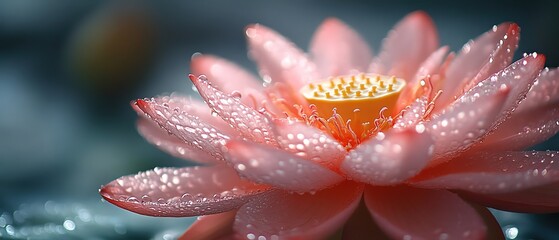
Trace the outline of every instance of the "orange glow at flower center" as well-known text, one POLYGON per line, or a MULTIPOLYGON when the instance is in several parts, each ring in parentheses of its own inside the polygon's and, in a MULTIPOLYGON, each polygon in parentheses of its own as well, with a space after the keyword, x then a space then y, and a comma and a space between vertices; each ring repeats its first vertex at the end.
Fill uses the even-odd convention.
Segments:
POLYGON ((316 105, 319 116, 327 118, 333 114, 333 109, 346 120, 351 119, 350 125, 354 131, 360 132, 364 124, 370 123, 374 119, 379 117, 379 113, 383 107, 389 108, 385 113, 390 113, 406 83, 405 80, 394 77, 372 74, 360 74, 358 75, 342 76, 329 79, 321 82, 309 84, 303 87, 300 91, 309 103, 316 105))

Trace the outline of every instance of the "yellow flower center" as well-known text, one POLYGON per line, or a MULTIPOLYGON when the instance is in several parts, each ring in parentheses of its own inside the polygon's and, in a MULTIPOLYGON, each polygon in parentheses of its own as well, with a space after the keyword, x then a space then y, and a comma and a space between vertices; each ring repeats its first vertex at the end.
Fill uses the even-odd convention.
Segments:
POLYGON ((393 107, 396 103, 400 94, 406 83, 405 80, 393 77, 371 74, 360 74, 332 78, 321 82, 308 84, 300 90, 302 94, 310 104, 314 104, 320 117, 327 118, 333 114, 335 108, 337 113, 345 120, 351 119, 350 126, 355 133, 362 133, 364 124, 369 124, 375 119, 379 117, 380 109, 387 108, 386 113, 390 115, 393 107))

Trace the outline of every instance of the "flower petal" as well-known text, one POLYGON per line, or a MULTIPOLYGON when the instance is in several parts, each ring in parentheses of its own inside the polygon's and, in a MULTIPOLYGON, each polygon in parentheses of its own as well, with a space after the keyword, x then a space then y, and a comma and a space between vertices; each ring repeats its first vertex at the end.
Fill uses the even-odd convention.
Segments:
POLYGON ((433 164, 437 164, 464 151, 480 140, 484 136, 492 129, 495 119, 498 117, 503 105, 509 94, 510 89, 504 88, 502 91, 494 93, 494 95, 481 95, 473 100, 470 96, 471 94, 466 95, 446 109, 439 115, 433 116, 432 120, 426 123, 426 128, 431 135, 435 143, 434 156, 433 164))
POLYGON ((530 109, 535 108, 548 104, 556 104, 559 100, 559 67, 552 70, 545 68, 540 74, 529 91, 525 98, 518 106, 515 113, 513 113, 511 117, 515 117, 515 115, 523 116, 522 111, 530 109))
POLYGON ((233 128, 237 130, 244 137, 254 142, 265 143, 274 145, 276 144, 271 127, 271 124, 265 116, 261 113, 241 103, 238 97, 226 94, 225 93, 214 88, 204 76, 195 77, 194 75, 190 75, 190 78, 210 108, 233 128))
POLYGON ((383 230, 394 239, 481 239, 485 238, 487 230, 482 218, 473 207, 468 204, 455 194, 444 190, 433 190, 414 188, 403 186, 393 186, 391 187, 367 187, 365 190, 365 195, 364 199, 370 213, 383 230))
POLYGON ((216 159, 223 160, 222 149, 229 137, 220 130, 224 128, 217 128, 212 125, 207 124, 205 120, 197 115, 191 115, 187 105, 183 105, 175 107, 168 103, 172 101, 159 101, 162 99, 140 99, 135 102, 136 107, 145 113, 148 118, 181 140, 192 148, 208 153, 216 159))
POLYGON ((286 151, 305 159, 310 160, 336 171, 347 153, 343 146, 340 145, 335 139, 316 128, 297 122, 290 123, 281 121, 277 121, 274 129, 278 137, 279 146, 286 151))
POLYGON ((413 180, 415 185, 428 188, 444 188, 451 189, 485 205, 505 210, 528 212, 551 212, 559 210, 559 194, 556 190, 559 185, 559 152, 536 152, 489 152, 463 157, 430 169, 413 180))
POLYGON ((431 157, 433 142, 428 134, 419 132, 415 130, 408 129, 403 131, 395 131, 387 133, 385 137, 381 138, 384 134, 380 134, 375 138, 361 144, 351 151, 341 165, 341 169, 349 178, 366 183, 376 185, 392 185, 403 181, 413 176, 423 168, 431 157))
POLYGON ((492 194, 518 191, 529 188, 545 185, 559 181, 559 153, 555 152, 486 152, 481 154, 477 154, 459 158, 428 170, 420 175, 425 179, 415 179, 415 185, 427 188, 441 188, 468 191, 477 193, 492 194))
POLYGON ((372 57, 371 51, 368 45, 359 34, 344 23, 335 18, 329 18, 322 23, 315 33, 311 42, 310 52, 320 72, 321 77, 325 78, 331 76, 335 76, 346 75, 352 72, 365 72, 371 61, 372 57))
POLYGON ((407 82, 402 91, 397 102, 397 106, 394 112, 398 112, 402 109, 407 106, 415 99, 416 99, 422 95, 424 87, 420 81, 438 72, 444 60, 447 55, 448 50, 448 46, 443 46, 437 50, 432 53, 420 66, 412 79, 407 82))
POLYGON ((267 98, 262 93, 264 88, 261 81, 238 65, 226 60, 215 56, 209 55, 196 54, 192 57, 191 66, 192 72, 196 75, 205 75, 212 83, 216 88, 228 94, 235 92, 239 92, 241 95, 241 102, 246 105, 253 104, 253 99, 250 98, 249 95, 253 96, 258 103, 267 98))
POLYGON ((206 240, 210 239, 214 240, 221 239, 231 239, 226 237, 232 236, 233 230, 233 225, 236 213, 236 210, 227 212, 211 215, 201 216, 180 236, 179 240, 206 240))
MULTIPOLYGON (((204 103, 198 100, 192 98, 188 96, 184 96, 176 94, 172 94, 169 96, 164 96, 147 99, 143 99, 150 104, 160 105, 165 108, 173 111, 187 114, 192 116, 196 116, 200 121, 213 126, 220 131, 228 135, 237 132, 232 129, 223 120, 216 116, 212 116, 210 108, 204 103)), ((139 107, 136 101, 131 101, 132 108, 136 111, 138 115, 142 117, 146 117, 146 113, 139 107)))
POLYGON ((255 182, 267 184, 290 191, 303 192, 316 191, 337 184, 345 179, 341 176, 317 163, 306 160, 282 150, 248 142, 233 140, 227 143, 228 153, 227 151, 226 159, 238 172, 242 176, 255 182))
POLYGON ((379 55, 373 63, 372 72, 388 75, 395 75, 404 79, 411 79, 418 69, 421 63, 434 51, 438 48, 438 36, 434 25, 430 17, 425 13, 421 11, 417 11, 408 15, 394 27, 384 41, 379 55))
POLYGON ((362 186, 351 182, 345 182, 334 187, 319 191, 314 194, 296 194, 283 191, 275 191, 261 199, 257 199, 246 204, 238 211, 234 227, 239 236, 250 239, 259 239, 262 235, 266 239, 323 239, 340 227, 346 221, 357 206, 361 198, 362 190, 362 186))
POLYGON ((543 65, 545 57, 541 55, 529 55, 483 81, 467 92, 458 99, 440 114, 433 116, 428 128, 436 142, 435 153, 436 160, 433 164, 441 162, 444 157, 448 157, 464 151, 480 140, 493 130, 507 118, 517 105, 524 97, 543 65))
POLYGON ((319 79, 315 64, 299 49, 293 43, 274 31, 261 25, 256 24, 247 27, 246 32, 249 48, 249 53, 256 61, 260 70, 260 74, 266 82, 275 82, 284 83, 291 87, 294 91, 298 91, 301 87, 310 82, 319 79))
POLYGON ((200 163, 208 163, 212 164, 223 163, 220 158, 216 158, 207 152, 185 143, 180 139, 173 135, 169 134, 166 130, 162 130, 160 127, 146 119, 142 118, 138 120, 137 127, 140 133, 147 141, 156 146, 163 151, 175 157, 194 161, 200 163))
POLYGON ((439 101, 443 106, 453 101, 462 93, 468 90, 476 84, 509 65, 511 61, 518 44, 520 30, 517 24, 511 23, 503 23, 498 26, 494 26, 493 29, 480 36, 473 41, 466 43, 459 54, 450 65, 446 73, 446 79, 442 88, 443 92, 439 98, 439 101))
POLYGON ((414 126, 421 122, 426 114, 429 106, 429 102, 427 97, 423 96, 424 97, 416 98, 408 107, 404 108, 404 112, 401 116, 397 118, 393 128, 397 128, 404 129, 409 127, 414 126))
POLYGON ((481 149, 485 149, 494 151, 499 150, 521 150, 540 143, 550 138, 559 132, 559 105, 554 104, 550 105, 548 105, 533 109, 522 111, 521 114, 517 111, 514 112, 512 116, 499 126, 497 130, 486 138, 480 145, 472 149, 472 151, 478 151, 481 149))
POLYGON ((210 167, 172 168, 157 168, 153 170, 133 175, 122 177, 102 187, 100 193, 106 200, 118 206, 140 214, 154 216, 179 217, 213 214, 229 211, 237 208, 251 199, 267 191, 268 187, 259 185, 240 179, 234 170, 224 165, 218 165, 210 167))
POLYGON ((529 91, 524 100, 522 100, 516 109, 506 121, 497 128, 493 134, 489 135, 479 147, 483 149, 492 149, 513 150, 524 149, 544 141, 553 136, 559 131, 559 122, 556 120, 559 119, 559 69, 550 70, 546 68, 540 74, 529 91))

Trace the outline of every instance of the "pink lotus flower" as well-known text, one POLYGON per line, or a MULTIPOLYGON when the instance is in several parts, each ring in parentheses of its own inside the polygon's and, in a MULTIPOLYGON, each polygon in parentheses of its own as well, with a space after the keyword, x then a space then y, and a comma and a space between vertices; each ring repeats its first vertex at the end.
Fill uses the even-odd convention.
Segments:
POLYGON ((415 12, 403 19, 385 39, 380 54, 373 58, 371 51, 359 35, 339 20, 329 18, 319 28, 313 38, 309 56, 275 32, 261 25, 251 25, 246 30, 250 53, 258 65, 264 84, 251 74, 230 62, 213 56, 197 55, 192 58, 192 71, 202 76, 189 76, 206 103, 175 95, 134 101, 133 106, 140 116, 137 128, 147 140, 174 156, 198 162, 204 166, 181 168, 160 168, 115 180, 99 190, 106 200, 120 207, 144 215, 173 217, 207 215, 198 219, 183 236, 188 240, 214 237, 257 239, 322 239, 342 229, 344 239, 357 239, 379 233, 380 228, 388 237, 400 239, 481 239, 501 230, 484 206, 511 211, 543 213, 559 211, 559 152, 521 151, 550 137, 559 131, 559 70, 544 69, 544 55, 532 53, 511 64, 519 39, 519 27, 513 23, 503 23, 465 45, 458 54, 448 53, 448 46, 439 47, 436 30, 431 20, 425 13, 415 12))

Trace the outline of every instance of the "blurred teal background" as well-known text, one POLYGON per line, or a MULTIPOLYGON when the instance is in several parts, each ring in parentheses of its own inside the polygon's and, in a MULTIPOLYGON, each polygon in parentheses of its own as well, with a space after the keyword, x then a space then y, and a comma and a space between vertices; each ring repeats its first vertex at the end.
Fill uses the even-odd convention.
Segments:
MULTIPOLYGON (((314 30, 325 18, 333 16, 345 21, 364 36, 377 53, 382 39, 394 24, 411 11, 422 9, 431 15, 439 30, 440 42, 456 51, 467 41, 490 29, 493 25, 506 21, 516 21, 522 28, 518 57, 524 52, 539 51, 547 56, 547 67, 559 66, 559 14, 559 2, 532 0, 521 4, 484 1, 405 1, 395 0, 381 3, 372 1, 272 1, 254 0, 237 2, 229 1, 143 1, 5 0, 0 2, 0 238, 17 239, 171 239, 179 235, 194 220, 189 218, 177 219, 151 218, 130 213, 103 202, 97 192, 100 186, 114 179, 158 166, 185 166, 189 163, 164 154, 144 141, 135 130, 136 115, 129 107, 129 100, 175 92, 193 94, 188 77, 190 56, 197 52, 216 54, 232 60, 250 69, 256 70, 246 56, 244 27, 251 23, 261 23, 276 30, 292 40, 303 49, 307 49, 314 30)), ((495 212, 510 239, 551 239, 559 234, 559 215, 530 215, 495 212)), ((559 150, 557 137, 536 148, 559 150)))

